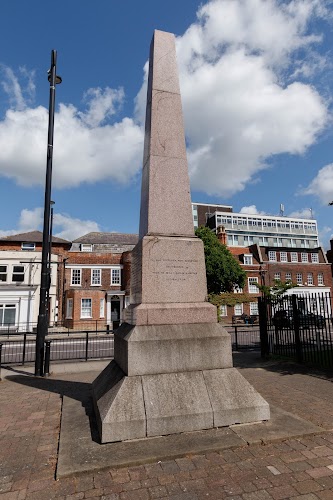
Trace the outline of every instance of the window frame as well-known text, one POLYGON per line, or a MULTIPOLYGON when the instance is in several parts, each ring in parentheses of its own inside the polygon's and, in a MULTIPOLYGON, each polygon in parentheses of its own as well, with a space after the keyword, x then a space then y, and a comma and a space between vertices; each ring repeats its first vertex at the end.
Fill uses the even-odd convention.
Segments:
POLYGON ((242 315, 243 313, 243 303, 237 303, 239 304, 235 304, 234 309, 234 316, 238 316, 238 317, 242 315), (240 308, 238 312, 237 309, 237 308, 240 308))
POLYGON ((302 285, 303 283, 303 273, 296 273, 296 282, 298 285, 302 285))
POLYGON ((110 278, 111 282, 111 286, 121 286, 121 268, 119 267, 113 267, 115 268, 111 268, 110 278), (114 273, 118 273, 119 275, 119 280, 117 280, 115 281, 114 277, 114 273))
POLYGON ((281 251, 280 254, 280 262, 288 262, 288 253, 284 251, 281 251))
POLYGON ((308 274, 307 272, 307 285, 309 286, 313 286, 314 284, 313 273, 309 272, 308 274))
POLYGON ((251 254, 244 254, 243 259, 244 266, 245 265, 253 265, 253 255, 251 254), (248 263, 247 261, 248 259, 248 263))
POLYGON ((317 280, 318 286, 324 286, 324 274, 321 272, 317 274, 317 280))
POLYGON ((4 275, 6 279, 2 279, 0 278, 0 283, 1 282, 6 283, 8 280, 8 265, 6 264, 1 264, 0 267, 1 270, 2 267, 5 268, 5 271, 3 272, 0 270, 0 277, 4 275))
POLYGON ((257 300, 249 303, 250 311, 250 315, 259 315, 258 304, 257 300), (253 306, 255 306, 254 308, 254 312, 253 310, 253 306))
POLYGON ((314 263, 319 263, 319 254, 317 253, 311 253, 311 262, 314 263))
POLYGON ((25 272, 25 266, 23 265, 13 264, 12 269, 12 282, 15 283, 22 283, 24 282, 25 272), (15 274, 17 276, 22 275, 22 279, 14 279, 15 274), (20 271, 16 270, 15 272, 15 268, 22 268, 23 270, 24 271, 20 271))
POLYGON ((293 263, 297 263, 299 262, 298 253, 296 252, 292 252, 290 253, 291 257, 291 262, 293 263))
POLYGON ((301 255, 301 263, 308 263, 309 261, 308 257, 308 253, 302 252, 301 255))
POLYGON ((259 292, 259 291, 258 287, 254 285, 254 283, 259 283, 259 281, 258 277, 248 277, 248 293, 253 294, 258 294, 259 292), (251 282, 251 280, 253 284, 250 284, 251 282), (255 287, 255 291, 254 289, 255 287))
POLYGON ((0 303, 0 327, 5 328, 16 324, 17 308, 17 304, 15 303, 10 303, 2 302, 4 303, 0 303), (5 323, 4 321, 5 317, 5 314, 6 310, 14 310, 14 321, 5 323))
POLYGON ((82 282, 82 269, 80 268, 72 268, 71 271, 71 286, 81 286, 82 282), (75 273, 78 272, 79 274, 79 279, 76 278, 77 281, 79 281, 78 283, 74 283, 74 273, 75 273))
POLYGON ((92 252, 93 248, 92 244, 82 243, 81 244, 80 248, 81 252, 92 252))
POLYGON ((67 298, 66 305, 66 319, 73 319, 73 298, 67 298))
POLYGON ((102 281, 101 277, 102 273, 101 268, 92 268, 91 271, 91 286, 101 286, 102 281), (98 272, 99 278, 98 283, 95 283, 94 280, 94 272, 98 272))
POLYGON ((277 260, 276 252, 275 250, 272 250, 268 251, 268 260, 271 262, 276 262, 277 260))
POLYGON ((36 247, 36 244, 33 242, 22 242, 21 245, 21 250, 24 251, 35 251, 36 247))
POLYGON ((80 315, 80 319, 91 319, 92 317, 92 298, 83 297, 82 299, 81 297, 81 304, 80 315), (90 301, 90 306, 83 306, 83 302, 86 301, 90 301), (83 314, 83 312, 85 309, 89 311, 87 312, 90 312, 90 315, 83 314))

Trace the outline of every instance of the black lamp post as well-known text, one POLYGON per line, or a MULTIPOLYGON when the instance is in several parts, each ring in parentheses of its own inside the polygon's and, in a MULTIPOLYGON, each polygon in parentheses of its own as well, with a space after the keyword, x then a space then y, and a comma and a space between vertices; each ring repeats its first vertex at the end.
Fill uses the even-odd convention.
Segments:
POLYGON ((56 50, 52 50, 51 55, 51 66, 48 72, 48 79, 50 83, 49 110, 48 136, 46 172, 44 212, 42 252, 41 277, 40 296, 39 311, 37 327, 35 367, 35 376, 44 376, 44 343, 48 328, 48 293, 50 285, 50 271, 49 260, 50 244, 51 240, 50 231, 51 195, 52 171, 53 147, 54 123, 55 93, 55 85, 61 83, 62 79, 56 75, 56 64, 57 54, 56 50))

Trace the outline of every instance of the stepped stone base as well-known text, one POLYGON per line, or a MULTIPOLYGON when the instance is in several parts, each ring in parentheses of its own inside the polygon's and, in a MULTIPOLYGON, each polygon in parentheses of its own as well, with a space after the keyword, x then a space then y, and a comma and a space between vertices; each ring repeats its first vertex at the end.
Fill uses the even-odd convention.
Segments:
POLYGON ((164 435, 266 420, 270 418, 269 405, 242 376, 232 365, 230 336, 219 324, 204 325, 140 326, 123 325, 115 339, 115 360, 109 364, 93 383, 93 396, 98 425, 102 443, 135 439, 164 435), (170 367, 163 360, 168 352, 170 367), (149 360, 152 368, 149 373, 149 360), (201 362, 201 369, 197 368, 201 362), (215 342, 215 353, 213 348, 215 342))

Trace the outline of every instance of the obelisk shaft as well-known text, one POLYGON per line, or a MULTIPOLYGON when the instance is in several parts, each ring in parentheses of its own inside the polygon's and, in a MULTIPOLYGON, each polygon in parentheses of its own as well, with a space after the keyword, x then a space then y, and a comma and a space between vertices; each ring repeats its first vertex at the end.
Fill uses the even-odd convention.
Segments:
POLYGON ((173 34, 155 30, 150 49, 150 56, 146 116, 141 198, 140 223, 140 238, 146 235, 171 235, 190 236, 194 235, 187 161, 182 110, 175 45, 175 38, 173 34))

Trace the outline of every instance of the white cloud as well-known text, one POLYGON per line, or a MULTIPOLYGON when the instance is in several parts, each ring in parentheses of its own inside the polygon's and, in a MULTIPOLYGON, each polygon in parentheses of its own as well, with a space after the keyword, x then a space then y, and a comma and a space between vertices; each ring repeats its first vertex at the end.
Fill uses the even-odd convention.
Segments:
MULTIPOLYGON (((254 182, 259 172, 267 167, 267 161, 273 155, 283 153, 302 154, 314 143, 328 120, 327 104, 314 87, 295 80, 300 76, 310 76, 313 72, 325 69, 326 58, 317 54, 316 50, 322 39, 321 33, 309 32, 309 23, 327 15, 324 0, 293 0, 287 3, 276 0, 212 0, 199 8, 197 21, 177 40, 177 49, 192 189, 226 197, 244 189, 247 183, 254 182)), ((86 110, 82 111, 69 104, 60 104, 55 120, 53 183, 55 187, 64 188, 108 179, 122 184, 131 181, 141 169, 147 76, 146 64, 143 84, 135 100, 134 117, 118 118, 118 113, 125 98, 123 89, 90 89, 85 93, 86 110)), ((5 81, 6 91, 16 105, 9 110, 0 124, 0 174, 14 179, 22 185, 44 184, 48 110, 42 106, 28 107, 26 99, 29 91, 23 92, 16 76, 8 70, 5 81)), ((32 93, 34 88, 30 81, 25 88, 32 93)))
POLYGON ((264 215, 265 215, 265 212, 261 211, 259 211, 256 206, 257 205, 252 205, 248 206, 245 206, 240 209, 239 213, 246 214, 264 215))
MULTIPOLYGON (((78 218, 73 218, 66 214, 55 213, 53 221, 53 235, 71 241, 81 236, 90 232, 97 232, 101 231, 99 224, 94 221, 88 220, 82 220, 78 218)), ((37 207, 31 210, 27 209, 22 209, 20 216, 17 229, 7 230, 0 230, 0 235, 1 237, 37 230, 42 230, 43 224, 43 217, 44 211, 42 207, 37 207)))
POLYGON ((297 218, 302 218, 309 219, 314 217, 314 211, 310 208, 304 208, 302 209, 296 210, 292 212, 288 215, 288 217, 297 218))
POLYGON ((326 204, 333 200, 333 163, 332 163, 325 166, 319 170, 317 175, 311 182, 308 187, 303 190, 301 194, 310 195, 314 195, 318 197, 322 203, 326 204))
MULTIPOLYGON (((192 188, 221 196, 229 196, 243 189, 247 183, 253 180, 259 171, 267 167, 267 159, 272 155, 281 153, 302 154, 315 140, 327 121, 327 105, 313 86, 290 80, 285 86, 281 81, 281 71, 285 74, 294 52, 320 41, 321 36, 307 34, 307 26, 310 20, 318 14, 322 3, 318 1, 296 0, 287 5, 273 0, 236 0, 232 1, 211 1, 198 12, 198 23, 194 25, 177 41, 185 121, 189 147, 189 160, 192 188)), ((291 64, 290 71, 296 70, 291 64)))
POLYGON ((101 231, 99 224, 94 221, 88 220, 82 220, 77 218, 73 218, 68 215, 64 214, 60 214, 56 213, 54 217, 54 232, 55 236, 66 239, 71 241, 81 236, 90 232, 97 232, 101 231))

